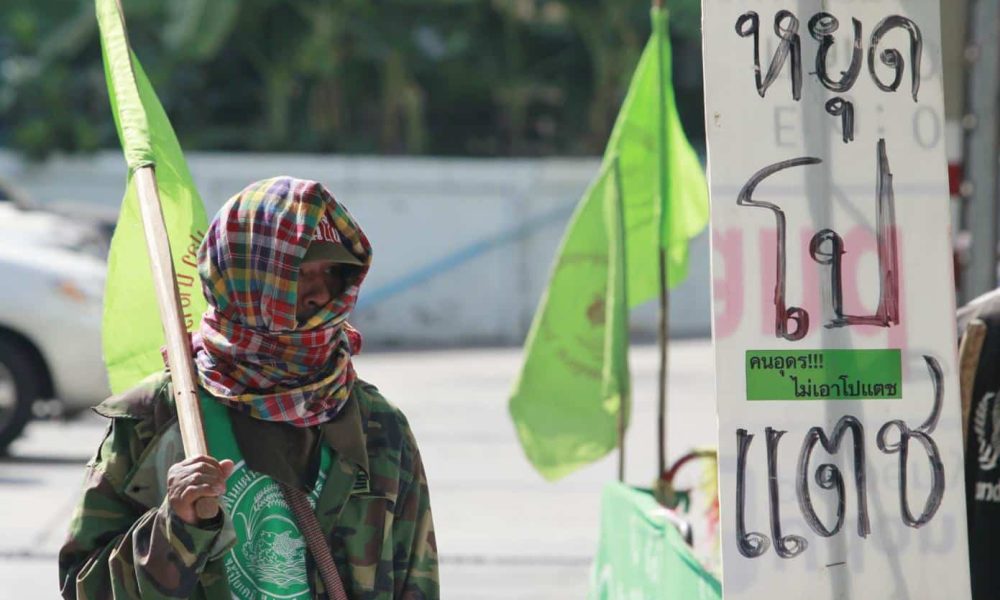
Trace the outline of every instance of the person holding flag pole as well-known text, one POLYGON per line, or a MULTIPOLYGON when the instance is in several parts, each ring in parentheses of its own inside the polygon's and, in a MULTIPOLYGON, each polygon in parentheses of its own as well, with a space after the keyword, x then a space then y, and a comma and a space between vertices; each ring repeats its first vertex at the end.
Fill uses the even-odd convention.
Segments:
POLYGON ((204 214, 173 131, 127 40, 121 6, 116 0, 96 0, 111 103, 131 174, 109 261, 105 321, 105 354, 113 387, 122 391, 94 409, 113 421, 102 445, 87 468, 83 495, 71 522, 69 536, 59 554, 60 586, 64 598, 316 598, 343 599, 438 598, 437 554, 426 480, 415 440, 403 414, 357 376, 351 358, 361 349, 361 335, 346 322, 372 260, 371 245, 352 215, 318 182, 280 177, 255 182, 228 201, 202 235, 204 214), (166 371, 156 364, 163 338, 133 334, 147 328, 153 290, 166 337, 166 371), (137 271, 134 260, 141 256, 139 235, 145 238, 149 265, 137 271), (196 266, 205 296, 181 290, 193 285, 192 265, 196 266), (199 303, 207 307, 200 321, 191 315, 199 303))

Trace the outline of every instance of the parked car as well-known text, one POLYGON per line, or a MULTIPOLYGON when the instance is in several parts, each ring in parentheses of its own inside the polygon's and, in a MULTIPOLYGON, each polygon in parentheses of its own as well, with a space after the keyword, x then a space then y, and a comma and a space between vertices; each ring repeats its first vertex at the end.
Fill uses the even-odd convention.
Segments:
POLYGON ((59 399, 70 412, 94 405, 109 393, 101 346, 101 317, 108 240, 104 229, 96 224, 29 207, 7 184, 0 184, 0 454, 19 435, 32 416, 32 407, 37 400, 59 399))

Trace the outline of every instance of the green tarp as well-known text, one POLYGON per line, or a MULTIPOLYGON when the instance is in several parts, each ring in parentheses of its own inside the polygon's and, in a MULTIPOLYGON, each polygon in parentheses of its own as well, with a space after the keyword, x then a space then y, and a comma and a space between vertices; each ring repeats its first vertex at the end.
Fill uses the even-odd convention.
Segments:
POLYGON ((674 525, 667 520, 664 509, 648 491, 634 489, 616 481, 606 486, 602 499, 600 540, 592 572, 589 600, 721 600, 722 594, 720 582, 700 565, 674 525))

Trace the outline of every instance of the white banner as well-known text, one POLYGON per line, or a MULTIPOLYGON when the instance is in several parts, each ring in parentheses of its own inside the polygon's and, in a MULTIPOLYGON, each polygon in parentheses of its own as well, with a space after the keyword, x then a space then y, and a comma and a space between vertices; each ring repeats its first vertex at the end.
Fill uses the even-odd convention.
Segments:
POLYGON ((704 0, 705 97, 712 207, 714 324, 716 349, 725 598, 734 599, 955 599, 969 597, 968 563, 949 204, 945 150, 938 0, 704 0))

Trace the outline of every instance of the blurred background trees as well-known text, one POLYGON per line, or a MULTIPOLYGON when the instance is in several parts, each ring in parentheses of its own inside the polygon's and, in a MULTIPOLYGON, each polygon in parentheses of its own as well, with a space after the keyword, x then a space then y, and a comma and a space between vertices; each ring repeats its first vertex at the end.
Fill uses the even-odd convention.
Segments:
MULTIPOLYGON (((133 43, 187 149, 494 156, 581 155, 601 153, 633 70, 649 32, 649 0, 123 0, 133 43)), ((0 3, 0 143, 38 159, 56 151, 83 152, 118 146, 107 102, 92 0, 37 0, 0 3)), ((674 78, 682 117, 696 146, 703 136, 698 0, 669 0, 674 48, 674 78)))

